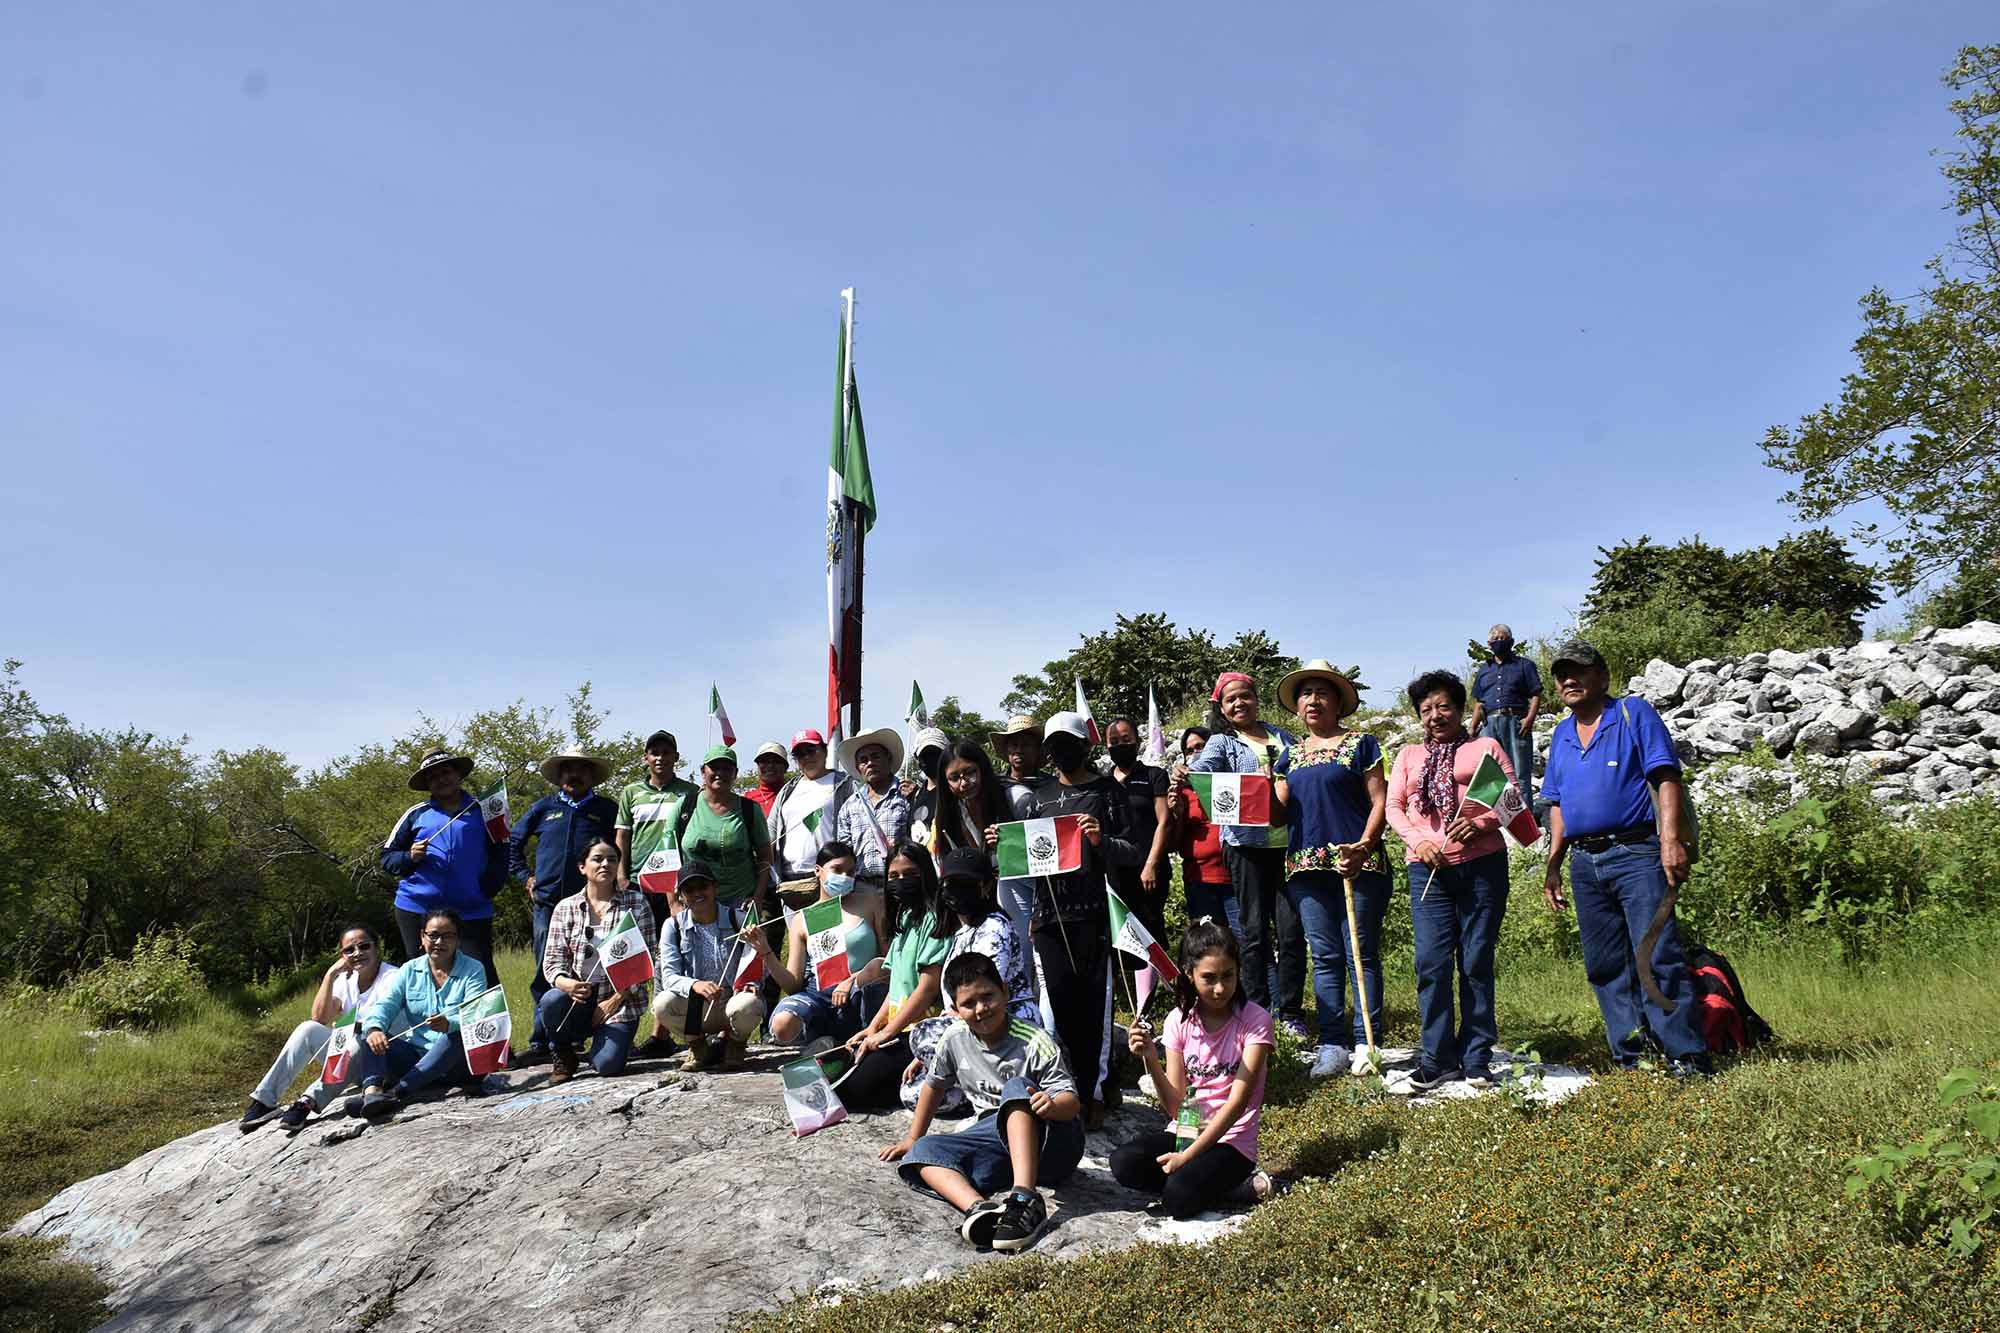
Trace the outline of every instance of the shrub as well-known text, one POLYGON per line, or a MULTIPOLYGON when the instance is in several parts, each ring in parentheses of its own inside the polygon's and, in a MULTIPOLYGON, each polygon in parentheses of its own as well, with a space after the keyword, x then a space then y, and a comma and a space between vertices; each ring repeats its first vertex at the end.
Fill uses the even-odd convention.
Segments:
POLYGON ((170 931, 141 936, 129 959, 109 959, 73 980, 67 993, 67 1004, 101 1026, 163 1026, 204 994, 206 983, 195 961, 196 945, 185 933, 170 931))
POLYGON ((1943 1109, 1959 1108, 1963 1126, 1934 1128, 1907 1146, 1880 1144, 1873 1153, 1852 1158, 1845 1190, 1851 1199, 1867 1194, 1876 1197, 1887 1236, 1905 1243, 1940 1242, 1959 1258, 1969 1258, 1993 1237, 1996 1214, 2000 1216, 2000 1086, 1983 1082, 1978 1070, 1959 1068, 1939 1079, 1938 1100, 1943 1109))

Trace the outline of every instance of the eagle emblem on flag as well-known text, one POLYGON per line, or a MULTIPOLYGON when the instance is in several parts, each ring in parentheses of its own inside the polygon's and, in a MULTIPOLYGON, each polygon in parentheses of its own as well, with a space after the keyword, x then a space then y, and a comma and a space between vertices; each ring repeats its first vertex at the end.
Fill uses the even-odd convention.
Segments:
POLYGON ((621 960, 630 952, 629 941, 622 935, 612 942, 608 954, 613 962, 621 960))
POLYGON ((845 519, 842 513, 842 506, 837 503, 829 503, 827 525, 827 560, 830 565, 837 565, 841 562, 845 535, 845 519))
POLYGON ((1217 822, 1229 822, 1227 817, 1236 813, 1238 803, 1235 794, 1226 788, 1215 793, 1214 802, 1216 809, 1217 822))
POLYGON ((1055 842, 1046 836, 1038 836, 1029 847, 1032 857, 1037 860, 1045 860, 1055 856, 1057 850, 1055 842))
POLYGON ((477 1023, 474 1028, 475 1043, 483 1045, 495 1040, 498 1034, 497 1024, 491 1019, 485 1019, 477 1023))

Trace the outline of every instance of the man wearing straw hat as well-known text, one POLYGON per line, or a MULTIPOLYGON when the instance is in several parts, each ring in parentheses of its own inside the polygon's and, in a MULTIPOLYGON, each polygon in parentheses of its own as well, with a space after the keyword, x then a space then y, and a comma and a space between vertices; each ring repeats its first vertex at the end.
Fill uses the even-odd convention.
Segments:
POLYGON ((549 1057, 549 1044, 540 1018, 539 1000, 551 987, 539 968, 556 904, 582 889, 581 851, 592 837, 601 836, 615 843, 618 803, 594 790, 610 777, 610 764, 573 746, 543 761, 539 770, 544 779, 559 788, 534 803, 511 833, 508 872, 511 877, 523 877, 533 905, 533 949, 538 968, 530 989, 536 1013, 529 1049, 518 1063, 534 1063, 549 1057), (526 854, 526 843, 536 839, 535 860, 531 871, 526 854))
POLYGON ((422 925, 425 914, 440 907, 455 910, 465 923, 461 950, 485 965, 489 985, 499 983, 492 961, 492 901, 506 881, 507 853, 489 836, 476 801, 463 787, 474 766, 473 759, 440 748, 426 754, 407 782, 411 790, 428 793, 428 799, 411 806, 399 819, 378 856, 383 872, 398 877, 394 908, 406 960, 422 954, 422 925))
POLYGON ((884 887, 888 858, 895 845, 909 835, 910 806, 902 795, 896 778, 905 758, 901 734, 890 728, 878 728, 843 740, 838 751, 839 766, 856 779, 843 785, 835 811, 835 836, 856 849, 856 890, 880 894, 884 887))

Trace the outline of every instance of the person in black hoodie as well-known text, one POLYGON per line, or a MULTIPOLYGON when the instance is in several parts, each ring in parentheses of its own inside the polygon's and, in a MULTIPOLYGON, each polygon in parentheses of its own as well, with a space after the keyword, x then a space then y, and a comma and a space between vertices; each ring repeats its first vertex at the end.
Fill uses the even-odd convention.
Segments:
MULTIPOLYGON (((1140 865, 1146 853, 1131 840, 1125 800, 1117 784, 1092 767, 1086 721, 1074 711, 1053 714, 1044 726, 1043 753, 1058 774, 1028 798, 1029 809, 1015 811, 1019 819, 1078 815, 1084 839, 1083 862, 1077 872, 1037 878, 1032 913, 1032 939, 1043 982, 1042 1002, 1079 1089, 1089 1098, 1089 1125, 1101 1124, 1105 1109, 1111 1005, 1110 968, 1112 951, 1105 879, 1109 868, 1140 865)), ((999 843, 996 825, 985 830, 989 847, 999 843)))

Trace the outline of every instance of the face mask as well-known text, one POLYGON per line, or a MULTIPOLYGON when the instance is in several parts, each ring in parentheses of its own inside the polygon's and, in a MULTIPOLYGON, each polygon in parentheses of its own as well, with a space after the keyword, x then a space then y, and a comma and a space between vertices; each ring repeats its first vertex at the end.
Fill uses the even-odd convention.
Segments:
POLYGON ((855 886, 855 877, 849 874, 829 873, 824 879, 824 890, 829 897, 837 899, 846 896, 855 886))
POLYGON ((934 782, 941 782, 946 755, 944 751, 928 750, 918 756, 918 764, 922 772, 934 782))
POLYGON ((1049 760, 1062 772, 1073 772, 1082 766, 1087 752, 1086 746, 1071 736, 1051 737, 1045 744, 1045 752, 1049 760))
POLYGON ((1494 655, 1503 655, 1512 649, 1513 643, 1512 639, 1495 639, 1488 644, 1494 655))
POLYGON ((890 879, 887 883, 889 894, 899 907, 907 909, 920 904, 922 900, 922 880, 916 876, 906 880, 890 879))
POLYGON ((945 904, 962 919, 972 921, 980 919, 989 914, 983 885, 971 882, 958 881, 945 883, 942 888, 942 894, 945 904))
POLYGON ((1140 747, 1136 744, 1121 744, 1108 747, 1108 753, 1115 764, 1122 768, 1129 768, 1137 761, 1140 747))

